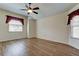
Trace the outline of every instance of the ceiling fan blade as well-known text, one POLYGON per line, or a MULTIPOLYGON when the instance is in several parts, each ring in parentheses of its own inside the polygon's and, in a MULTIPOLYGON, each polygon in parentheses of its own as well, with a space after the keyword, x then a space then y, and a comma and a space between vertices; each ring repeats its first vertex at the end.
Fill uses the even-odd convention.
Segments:
POLYGON ((33 11, 33 13, 38 14, 38 12, 33 11))
POLYGON ((27 10, 25 9, 20 9, 23 10, 27 10))
POLYGON ((37 7, 33 8, 33 10, 38 10, 39 8, 40 7, 37 7))
POLYGON ((25 4, 25 7, 28 8, 28 6, 29 5, 25 4))
POLYGON ((29 8, 31 5, 31 3, 29 3, 29 8))

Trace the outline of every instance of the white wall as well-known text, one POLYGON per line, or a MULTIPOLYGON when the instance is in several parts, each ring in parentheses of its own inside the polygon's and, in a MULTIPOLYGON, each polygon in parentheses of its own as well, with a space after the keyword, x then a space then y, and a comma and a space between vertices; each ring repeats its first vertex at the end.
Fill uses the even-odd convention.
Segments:
POLYGON ((35 37, 36 37, 36 20, 31 19, 30 21, 29 19, 29 34, 30 38, 35 37))
POLYGON ((36 37, 36 20, 32 19, 28 19, 27 30, 27 37, 30 38, 36 37))
MULTIPOLYGON (((79 39, 75 39, 69 38, 69 44, 74 47, 78 49, 79 49, 79 39)), ((70 13, 78 9, 79 9, 79 4, 77 5, 68 12, 70 13)), ((70 29, 70 26, 69 27, 70 29)), ((69 30, 69 32, 70 32, 70 31, 69 30)), ((71 33, 70 34, 71 36, 71 33)))
POLYGON ((45 39, 58 42, 67 44, 68 42, 68 34, 67 21, 67 12, 63 13, 62 13, 58 15, 47 17, 42 19, 38 19, 37 22, 37 37, 43 39, 45 39))
POLYGON ((25 38, 26 36, 26 25, 27 21, 26 23, 26 18, 20 15, 6 11, 4 10, 0 10, 0 41, 12 40, 13 39, 25 38), (6 19, 6 15, 8 15, 22 18, 24 19, 24 23, 25 21, 23 28, 24 26, 23 32, 20 32, 12 33, 8 31, 8 24, 5 23, 6 19))

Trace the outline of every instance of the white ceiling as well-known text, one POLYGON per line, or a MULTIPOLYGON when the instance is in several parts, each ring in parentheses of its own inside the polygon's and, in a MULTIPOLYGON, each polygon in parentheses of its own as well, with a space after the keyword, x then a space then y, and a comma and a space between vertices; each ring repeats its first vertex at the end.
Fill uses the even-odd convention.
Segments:
MULTIPOLYGON (((32 17, 36 19, 40 18, 44 18, 45 17, 54 15, 59 13, 64 12, 70 9, 76 5, 76 3, 34 3, 33 2, 32 7, 34 7, 38 6, 40 9, 38 12, 38 14, 32 14, 32 17)), ((22 15, 27 16, 27 12, 20 10, 24 8, 25 8, 25 4, 23 3, 0 3, 0 8, 6 10, 17 13, 22 15)))

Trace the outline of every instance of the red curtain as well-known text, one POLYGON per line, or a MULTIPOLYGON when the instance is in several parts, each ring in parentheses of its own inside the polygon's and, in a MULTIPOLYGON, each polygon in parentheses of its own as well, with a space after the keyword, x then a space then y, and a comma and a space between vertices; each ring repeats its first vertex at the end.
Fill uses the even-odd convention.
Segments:
POLYGON ((79 9, 76 10, 72 12, 68 15, 68 20, 67 25, 69 25, 71 21, 74 16, 79 15, 79 9))
POLYGON ((24 26, 24 19, 12 16, 6 15, 6 23, 7 23, 11 20, 17 20, 20 21, 24 26))

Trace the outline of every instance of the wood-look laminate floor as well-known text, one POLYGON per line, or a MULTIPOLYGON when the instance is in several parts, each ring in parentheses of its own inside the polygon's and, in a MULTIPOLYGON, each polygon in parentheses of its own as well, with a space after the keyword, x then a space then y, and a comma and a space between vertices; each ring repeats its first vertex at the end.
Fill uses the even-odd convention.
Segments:
POLYGON ((3 42, 0 43, 0 55, 3 56, 79 56, 79 50, 67 45, 55 42, 45 40, 39 39, 17 39, 19 40, 15 40, 3 42))

